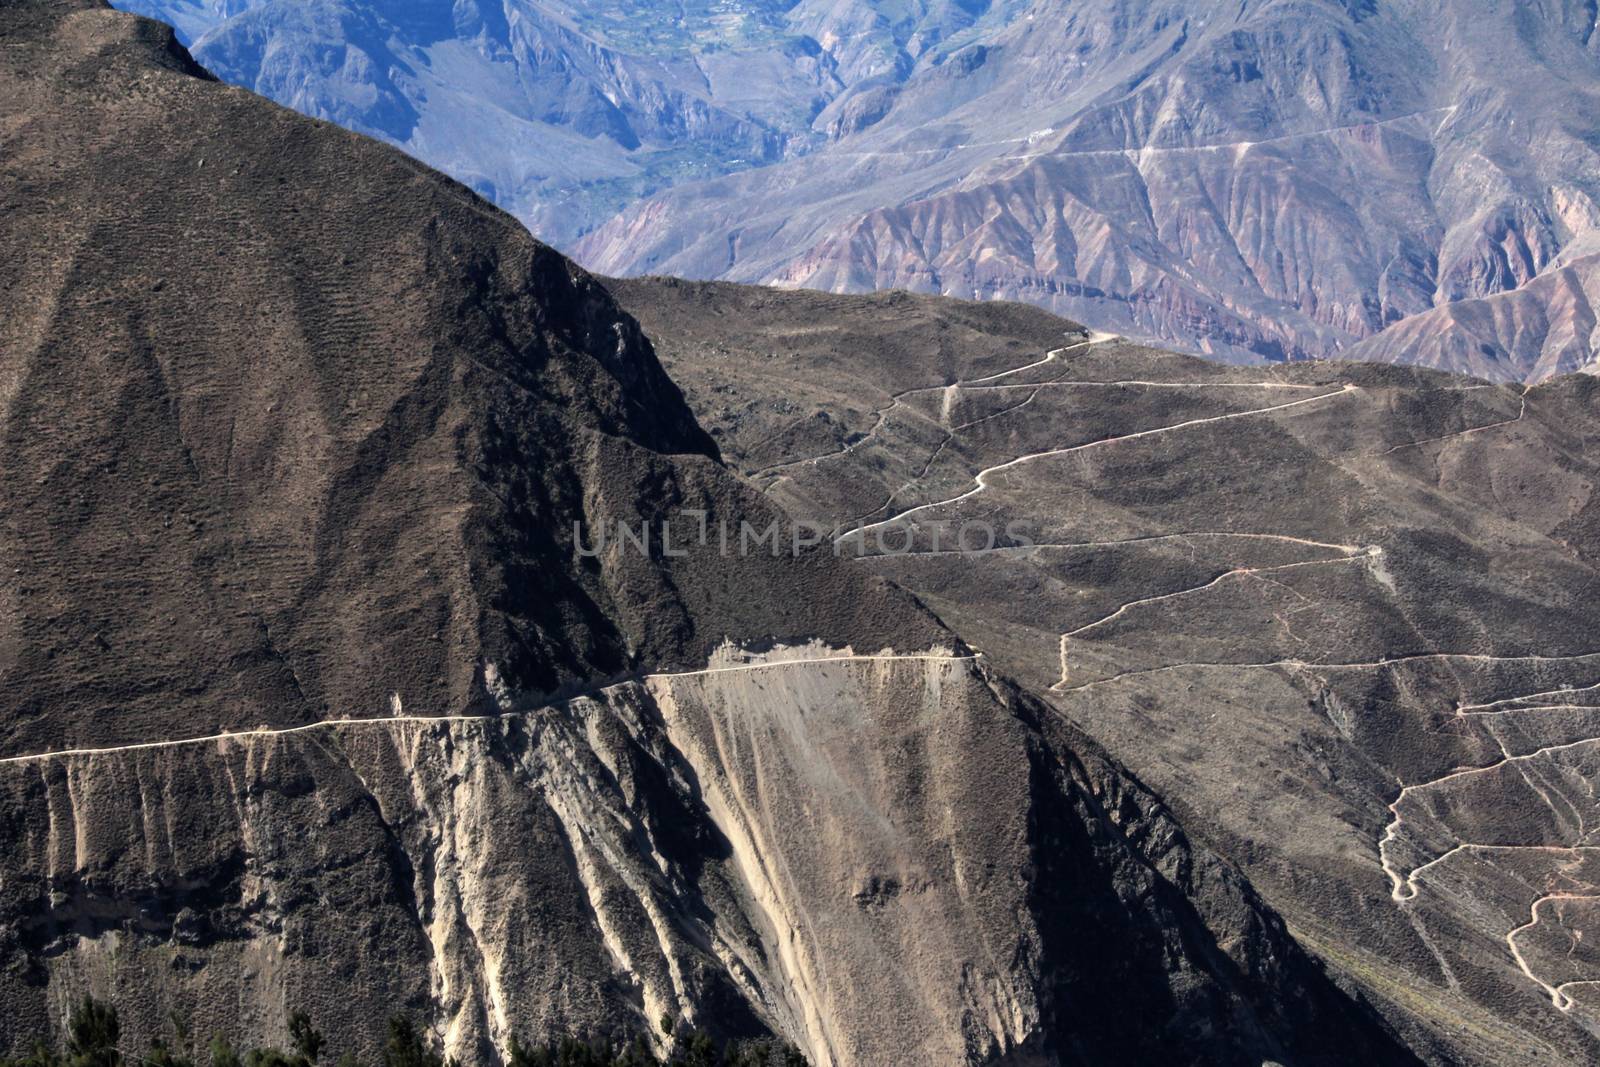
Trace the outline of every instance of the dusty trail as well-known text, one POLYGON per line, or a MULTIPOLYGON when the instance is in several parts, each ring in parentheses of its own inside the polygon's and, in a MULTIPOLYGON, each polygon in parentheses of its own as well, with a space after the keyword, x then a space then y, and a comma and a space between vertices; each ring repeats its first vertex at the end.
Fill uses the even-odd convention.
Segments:
POLYGON ((891 403, 875 412, 877 419, 872 428, 857 441, 841 448, 817 455, 771 465, 750 472, 748 477, 754 478, 791 468, 850 454, 880 432, 890 412, 907 397, 929 392, 944 391, 947 395, 946 407, 951 393, 983 383, 996 380, 1056 361, 1068 352, 1118 339, 1116 335, 1093 331, 1086 340, 1049 351, 1042 359, 983 378, 956 382, 949 385, 911 388, 891 395, 891 403))
POLYGON ((827 459, 850 454, 878 433, 886 421, 889 413, 900 403, 904 396, 911 394, 909 392, 893 395, 889 405, 874 412, 877 417, 873 426, 858 440, 839 449, 825 453, 770 465, 752 471, 746 476, 753 479, 798 466, 817 463, 827 459))
POLYGON ((1287 410, 1350 394, 1360 387, 1347 383, 1341 388, 1296 401, 1221 415, 1191 420, 1074 446, 1028 454, 982 470, 976 475, 974 488, 955 496, 913 507, 881 521, 856 528, 841 535, 837 540, 862 534, 921 512, 950 505, 972 497, 989 487, 988 477, 1025 463, 1044 458, 1053 458, 1196 427, 1287 410))
MULTIPOLYGON (((908 397, 933 392, 945 393, 940 420, 947 423, 950 409, 960 391, 977 392, 1012 390, 1032 390, 1029 396, 1019 403, 984 417, 951 427, 938 452, 950 443, 950 436, 1024 407, 1042 390, 1052 388, 1112 388, 1131 387, 1202 390, 1206 389, 1227 390, 1256 389, 1301 391, 1324 389, 1324 386, 1286 383, 1224 382, 1164 382, 1139 379, 1109 380, 1056 379, 1044 382, 998 385, 983 385, 1053 362, 1071 351, 1120 339, 1117 335, 1095 331, 1087 340, 1050 351, 1044 358, 982 378, 955 382, 949 385, 912 388, 892 395, 890 404, 874 411, 875 423, 858 441, 828 452, 770 465, 749 472, 747 477, 757 478, 785 470, 851 454, 880 432, 892 411, 908 397)), ((917 480, 913 478, 901 491, 917 480)))
POLYGON ((1140 607, 1172 600, 1211 589, 1233 579, 1287 571, 1306 567, 1365 561, 1382 552, 1376 545, 1363 549, 1356 549, 1339 558, 1307 561, 1264 567, 1241 567, 1232 569, 1203 584, 1174 592, 1142 598, 1125 604, 1106 616, 1061 635, 1059 649, 1061 675, 1059 680, 1049 688, 1053 692, 1065 692, 1069 677, 1068 651, 1070 640, 1098 627, 1110 623, 1130 611, 1140 607))
POLYGON ((966 655, 926 653, 922 654, 868 654, 786 659, 677 672, 664 672, 637 676, 577 694, 560 701, 472 714, 444 715, 394 715, 357 718, 333 718, 290 727, 261 727, 245 730, 223 731, 208 735, 101 747, 85 747, 26 754, 0 758, 0 766, 76 757, 142 751, 255 738, 292 735, 330 728, 405 723, 481 722, 525 715, 580 699, 593 697, 626 686, 657 680, 664 680, 843 662, 971 662, 981 658, 981 654, 966 655))
POLYGON ((968 390, 974 392, 1049 388, 1056 387, 1084 388, 1101 387, 1136 387, 1162 389, 1213 389, 1232 390, 1255 389, 1298 391, 1325 390, 1327 385, 1269 382, 1169 382, 1134 379, 1111 380, 1053 379, 1045 382, 990 386, 968 390))
MULTIPOLYGON (((1031 387, 1032 391, 1020 402, 1001 409, 989 415, 960 424, 952 427, 950 432, 952 436, 961 432, 997 419, 1026 407, 1036 398, 1045 386, 1042 384, 1031 387)), ((1003 386, 991 387, 997 390, 1011 388, 1003 386)))
POLYGON ((1040 550, 1060 549, 1066 550, 1146 544, 1172 540, 1179 541, 1213 538, 1269 541, 1337 551, 1353 554, 1363 551, 1363 547, 1318 541, 1286 535, 1245 532, 1202 531, 1138 536, 1119 539, 1080 542, 1038 543, 968 550, 956 549, 865 555, 846 557, 855 561, 888 558, 909 558, 951 556, 980 556, 994 554, 1023 553, 1040 550))
MULTIPOLYGON (((1473 774, 1484 773, 1517 761, 1525 761, 1548 751, 1577 747, 1600 739, 1587 739, 1539 749, 1527 754, 1514 756, 1506 750, 1504 741, 1491 732, 1490 736, 1500 745, 1504 758, 1482 767, 1457 769, 1438 778, 1404 787, 1389 807, 1391 819, 1379 844, 1380 863, 1391 882, 1391 896, 1398 902, 1413 899, 1418 893, 1418 876, 1462 851, 1517 850, 1576 852, 1600 846, 1485 845, 1467 842, 1459 844, 1402 876, 1388 857, 1389 846, 1397 839, 1403 820, 1398 807, 1412 792, 1429 788, 1473 774)), ((1457 704, 1454 715, 1458 718, 1487 718, 1527 711, 1573 710, 1600 711, 1600 706, 1578 704, 1522 703, 1600 690, 1600 682, 1580 688, 1570 687, 1540 691, 1479 703, 1457 704)))
MULTIPOLYGON (((1432 780, 1403 787, 1388 807, 1391 819, 1378 843, 1380 867, 1391 882, 1391 899, 1401 905, 1417 897, 1424 875, 1462 853, 1534 851, 1575 856, 1600 851, 1600 845, 1481 845, 1465 841, 1412 870, 1403 871, 1392 856, 1406 823, 1401 809, 1414 794, 1510 766, 1519 768, 1547 754, 1600 743, 1599 737, 1543 746, 1526 753, 1512 753, 1497 735, 1503 757, 1482 766, 1458 768, 1432 780)), ((1362 561, 1382 552, 1377 546, 1361 547, 1314 542, 1282 535, 1254 535, 1264 538, 1336 549, 1343 556, 1261 568, 1235 567, 1200 585, 1131 601, 1102 617, 1061 635, 1060 643, 1061 679, 1049 688, 1055 693, 1070 692, 1069 646, 1072 639, 1118 619, 1139 608, 1169 602, 1208 590, 1239 578, 1299 568, 1362 561)), ((1584 979, 1555 985, 1539 976, 1520 949, 1517 938, 1538 924, 1541 905, 1560 900, 1594 902, 1594 894, 1568 892, 1547 894, 1534 900, 1528 922, 1510 931, 1504 938, 1510 955, 1521 972, 1549 996, 1557 1010, 1571 1011, 1575 1003, 1567 991, 1580 986, 1600 984, 1600 979, 1584 979)), ((1319 664, 1296 660, 1281 660, 1260 664, 1170 665, 1154 671, 1197 666, 1218 666, 1232 669, 1278 667, 1317 669, 1367 669, 1423 659, 1448 658, 1480 662, 1568 662, 1596 658, 1597 652, 1570 657, 1495 657, 1476 654, 1428 653, 1367 663, 1319 664)), ((1477 704, 1458 704, 1457 717, 1501 715, 1517 711, 1575 708, 1600 711, 1600 706, 1537 703, 1544 700, 1600 690, 1600 683, 1581 688, 1567 687, 1508 697, 1477 704)), ((1155 535, 1112 542, 1090 542, 1056 547, 1094 547, 1107 544, 1134 544, 1199 535, 1155 535)), ((1554 810, 1555 801, 1522 771, 1530 786, 1554 810)), ((1044 546, 1028 546, 987 551, 1031 551, 1044 546)))
POLYGON ((1119 335, 1098 331, 1091 331, 1085 339, 1050 351, 1041 359, 1013 368, 977 379, 960 380, 945 386, 922 387, 906 391, 897 395, 904 396, 934 391, 957 392, 961 390, 980 391, 995 388, 1028 388, 1028 384, 998 387, 985 384, 1055 362, 1068 353, 1097 345, 1119 340, 1119 335))
POLYGON ((1404 819, 1398 808, 1414 793, 1468 777, 1492 772, 1506 766, 1523 763, 1549 753, 1568 750, 1600 742, 1600 736, 1544 746, 1525 753, 1504 755, 1499 759, 1481 766, 1458 768, 1434 779, 1402 787, 1396 798, 1387 806, 1392 818, 1379 842, 1380 865, 1391 881, 1391 896, 1397 903, 1413 899, 1417 892, 1415 877, 1418 872, 1438 863, 1442 856, 1405 874, 1401 873, 1389 857, 1390 847, 1398 838, 1404 819))
POLYGON ((1525 975, 1549 995, 1553 1005, 1563 1013, 1570 1012, 1575 1004, 1565 991, 1575 987, 1600 984, 1600 980, 1574 980, 1554 986, 1535 975, 1516 941, 1519 935, 1539 924, 1539 908, 1547 903, 1567 901, 1594 903, 1597 897, 1587 894, 1565 893, 1550 893, 1535 899, 1530 907, 1529 921, 1515 928, 1506 935, 1506 943, 1514 960, 1525 975))
POLYGON ((1215 669, 1232 670, 1284 668, 1306 670, 1364 670, 1381 669, 1403 664, 1432 660, 1458 660, 1481 663, 1521 662, 1526 663, 1563 663, 1600 658, 1600 652, 1558 656, 1535 655, 1499 656, 1476 653, 1427 652, 1406 654, 1371 661, 1351 662, 1322 662, 1298 659, 1285 659, 1251 662, 1184 662, 1128 671, 1063 689, 1058 692, 1080 692, 1132 678, 1188 669, 1215 669))
POLYGON ((1410 900, 1418 894, 1420 877, 1430 870, 1443 864, 1458 854, 1481 852, 1542 852, 1564 854, 1573 854, 1587 852, 1600 852, 1600 846, 1588 845, 1564 846, 1540 845, 1500 845, 1461 843, 1408 873, 1405 878, 1404 887, 1407 892, 1403 899, 1410 900))
POLYGON ((1520 411, 1515 417, 1486 425, 1470 428, 1439 436, 1401 444, 1375 454, 1379 456, 1387 456, 1402 450, 1451 440, 1490 431, 1519 423, 1525 418, 1528 410, 1528 394, 1534 386, 1525 385, 1520 396, 1520 411))
MULTIPOLYGON (((835 542, 973 497, 991 485, 994 477, 1032 460, 1065 456, 1096 448, 1241 418, 1267 415, 1333 399, 1358 389, 1348 382, 1342 388, 1288 383, 1182 383, 1139 380, 1087 381, 1058 378, 1042 382, 1010 383, 1005 379, 1055 362, 1071 350, 1111 339, 1098 333, 1085 342, 1047 353, 1044 358, 982 378, 898 393, 863 442, 880 431, 893 407, 912 394, 943 390, 940 423, 946 427, 945 437, 916 474, 863 518, 886 510, 923 478, 958 435, 1026 408, 1048 388, 1259 389, 1314 393, 1301 399, 1164 426, 1074 446, 1026 454, 977 472, 970 490, 918 506, 837 536, 835 542), (962 390, 1024 393, 1023 399, 982 417, 952 426, 950 415, 962 390)), ((1246 669, 1366 670, 1429 659, 1458 659, 1470 662, 1572 662, 1600 655, 1499 657, 1468 653, 1418 653, 1362 663, 1325 663, 1288 659, 1249 664, 1175 664, 1070 686, 1070 642, 1144 607, 1173 602, 1235 580, 1302 568, 1370 560, 1383 552, 1378 546, 1345 545, 1283 535, 1200 531, 1092 541, 1004 546, 968 551, 956 549, 858 556, 854 558, 967 556, 1121 546, 1206 538, 1252 539, 1298 545, 1340 553, 1337 557, 1263 567, 1235 567, 1193 587, 1132 600, 1106 615, 1060 635, 1060 678, 1049 690, 1059 695, 1141 674, 1195 667, 1246 669)), ((1600 743, 1600 738, 1584 739, 1513 755, 1497 735, 1503 757, 1485 766, 1459 768, 1430 781, 1403 787, 1388 808, 1391 818, 1378 843, 1380 867, 1391 882, 1391 897, 1398 905, 1414 899, 1427 872, 1463 853, 1529 849, 1575 856, 1600 849, 1600 845, 1546 846, 1485 845, 1463 842, 1410 871, 1401 871, 1393 856, 1406 824, 1401 809, 1414 794, 1508 766, 1521 767, 1544 754, 1600 743)), ((1574 1003, 1567 989, 1600 982, 1600 978, 1554 985, 1535 974, 1521 950, 1517 938, 1538 924, 1541 906, 1557 901, 1592 901, 1592 895, 1571 892, 1546 894, 1533 901, 1528 922, 1509 931, 1504 941, 1520 972, 1545 992, 1560 1011, 1570 1011, 1574 1003)), ((1548 702, 1600 689, 1598 683, 1583 689, 1566 688, 1456 707, 1458 718, 1490 717, 1516 712, 1582 708, 1600 711, 1600 706, 1548 702)), ((1527 418, 1530 387, 1523 387, 1515 417, 1393 447, 1375 454, 1380 456, 1502 429, 1527 418)), ((1529 784, 1554 809, 1554 799, 1530 779, 1529 784)), ((818 461, 818 457, 785 465, 818 461)))
POLYGON ((1021 366, 980 378, 967 380, 955 383, 952 388, 975 387, 1054 362, 1066 352, 1116 339, 1116 335, 1094 331, 1082 342, 1049 351, 1043 358, 1021 366))
POLYGON ((1038 383, 986 386, 970 388, 969 392, 997 392, 1011 390, 1031 390, 1022 401, 985 416, 956 426, 951 429, 952 434, 981 425, 1028 406, 1045 390, 1055 388, 1070 388, 1074 389, 1123 387, 1203 390, 1207 389, 1230 390, 1264 389, 1273 390, 1320 390, 1325 386, 1278 383, 1242 383, 1220 382, 1177 383, 1140 380, 1095 381, 1058 379, 1038 383))
MULTIPOLYGON (((1457 769, 1435 779, 1403 787, 1388 809, 1392 818, 1379 842, 1380 865, 1391 882, 1391 898, 1402 905, 1418 897, 1422 876, 1457 855, 1484 852, 1538 852, 1577 856, 1591 852, 1600 852, 1600 846, 1583 844, 1571 845, 1498 845, 1463 842, 1403 874, 1394 863, 1390 854, 1405 822, 1399 807, 1411 794, 1471 776, 1488 773, 1509 765, 1517 765, 1529 787, 1543 798, 1545 804, 1555 811, 1554 799, 1528 776, 1522 765, 1545 754, 1600 743, 1600 736, 1538 748, 1528 753, 1511 754, 1497 735, 1492 735, 1500 746, 1504 757, 1484 766, 1457 769)), ((1596 902, 1596 893, 1568 892, 1547 893, 1533 900, 1527 922, 1508 931, 1505 940, 1509 953, 1521 972, 1549 996, 1553 1005, 1562 1012, 1570 1012, 1575 1004, 1565 991, 1575 987, 1600 984, 1600 979, 1573 980, 1556 986, 1538 976, 1519 947, 1518 936, 1538 925, 1540 906, 1555 901, 1596 902)), ((1529 697, 1518 697, 1477 706, 1491 709, 1494 705, 1529 697)), ((1459 714, 1503 714, 1498 711, 1468 712, 1459 714)))
POLYGON ((1592 705, 1556 704, 1522 705, 1521 701, 1538 701, 1600 690, 1600 682, 1580 688, 1566 687, 1499 699, 1491 702, 1472 704, 1458 704, 1455 712, 1458 717, 1495 715, 1527 710, 1548 710, 1558 708, 1593 708, 1600 711, 1600 706, 1592 705))
MULTIPOLYGON (((1391 898, 1400 906, 1416 898, 1426 873, 1462 854, 1504 852, 1539 852, 1575 856, 1600 852, 1600 845, 1492 845, 1463 842, 1409 871, 1403 870, 1393 856, 1406 824, 1402 808, 1413 795, 1510 766, 1519 768, 1549 754, 1600 744, 1600 736, 1545 746, 1514 754, 1497 735, 1503 756, 1482 766, 1457 768, 1437 778, 1403 787, 1388 807, 1391 819, 1378 843, 1380 867, 1391 883, 1391 898)), ((1069 688, 1068 646, 1071 638, 1110 622, 1143 605, 1157 604, 1206 590, 1249 573, 1346 562, 1365 558, 1358 554, 1330 560, 1316 560, 1270 568, 1236 568, 1198 586, 1130 602, 1102 618, 1062 635, 1061 654, 1062 679, 1050 688, 1055 693, 1075 692, 1129 677, 1197 667, 1213 667, 1231 670, 1283 668, 1314 670, 1366 670, 1425 660, 1448 659, 1479 663, 1568 663, 1596 660, 1600 652, 1568 656, 1493 656, 1471 653, 1422 653, 1367 662, 1323 663, 1290 659, 1248 664, 1177 664, 1126 673, 1069 688)), ((1529 921, 1509 931, 1505 938, 1508 951, 1517 968, 1549 997, 1554 1007, 1566 1013, 1576 1006, 1568 991, 1581 986, 1600 985, 1600 979, 1582 979, 1555 985, 1539 976, 1521 950, 1517 939, 1538 924, 1541 907, 1555 901, 1596 902, 1600 895, 1570 891, 1539 896, 1531 905, 1529 921)), ((1456 717, 1495 716, 1520 711, 1542 711, 1560 708, 1600 711, 1600 706, 1547 702, 1600 691, 1600 683, 1582 687, 1568 686, 1456 707, 1456 717)), ((1528 785, 1554 809, 1555 801, 1531 779, 1528 785)), ((1354 546, 1336 546, 1348 553, 1354 546)))
MULTIPOLYGON (((1043 358, 981 378, 964 380, 942 386, 915 387, 892 395, 890 404, 877 410, 875 424, 859 440, 828 452, 774 464, 751 471, 747 477, 758 478, 852 454, 881 432, 893 410, 909 396, 934 392, 943 393, 939 422, 947 428, 943 438, 917 473, 889 494, 884 502, 849 520, 852 529, 836 537, 835 541, 887 524, 907 514, 965 498, 969 493, 944 501, 923 505, 862 528, 854 524, 893 506, 895 500, 920 481, 959 434, 1028 406, 1045 388, 1140 388, 1214 390, 1258 389, 1296 391, 1325 390, 1325 386, 1275 382, 1167 382, 1138 379, 1103 380, 1055 379, 1044 382, 1001 385, 988 384, 1056 361, 1071 351, 1120 339, 1117 335, 1095 331, 1086 340, 1050 351, 1043 358), (949 427, 950 414, 962 390, 971 392, 1014 390, 1029 390, 1028 396, 1020 402, 974 420, 949 427)), ((1343 390, 1325 391, 1303 401, 1181 423, 1161 430, 1174 430, 1213 421, 1285 408, 1358 388, 1347 384, 1343 390)), ((978 473, 979 489, 984 475, 1023 461, 1149 435, 1153 430, 1060 450, 1026 456, 978 473)), ((764 488, 767 492, 789 475, 781 474, 764 488)))

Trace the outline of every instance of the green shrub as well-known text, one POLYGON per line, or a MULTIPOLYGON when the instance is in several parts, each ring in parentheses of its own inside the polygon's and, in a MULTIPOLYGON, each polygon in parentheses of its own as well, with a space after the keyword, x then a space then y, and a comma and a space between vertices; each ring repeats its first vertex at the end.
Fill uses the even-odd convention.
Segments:
POLYGON ((117 1047, 120 1036, 120 1026, 115 1008, 86 996, 69 1020, 66 1053, 69 1067, 118 1067, 123 1060, 117 1047))

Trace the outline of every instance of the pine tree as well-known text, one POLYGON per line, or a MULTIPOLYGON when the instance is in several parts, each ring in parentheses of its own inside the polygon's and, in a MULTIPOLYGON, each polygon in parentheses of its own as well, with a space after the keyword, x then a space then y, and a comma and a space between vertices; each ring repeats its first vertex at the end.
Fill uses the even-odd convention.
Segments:
POLYGON ((394 1016, 389 1020, 387 1041, 382 1056, 383 1067, 456 1067, 454 1061, 446 1061, 428 1045, 409 1019, 403 1016, 394 1016))

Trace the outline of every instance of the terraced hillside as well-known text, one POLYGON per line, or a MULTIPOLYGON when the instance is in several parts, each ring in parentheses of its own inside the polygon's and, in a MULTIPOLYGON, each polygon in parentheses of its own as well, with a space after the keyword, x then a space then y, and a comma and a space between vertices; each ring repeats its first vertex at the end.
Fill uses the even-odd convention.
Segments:
POLYGON ((913 591, 959 634, 1171 800, 1186 822, 1244 870, 1299 935, 1400 1022, 1429 1031, 1448 1062, 1578 1064, 1600 1055, 1600 807, 1595 788, 1600 768, 1600 465, 1596 461, 1600 382, 1580 374, 1528 388, 1383 365, 1312 364, 1239 370, 1129 344, 1023 308, 893 295, 846 297, 655 280, 608 283, 657 343, 665 364, 732 461, 788 512, 833 526, 840 556, 913 591))

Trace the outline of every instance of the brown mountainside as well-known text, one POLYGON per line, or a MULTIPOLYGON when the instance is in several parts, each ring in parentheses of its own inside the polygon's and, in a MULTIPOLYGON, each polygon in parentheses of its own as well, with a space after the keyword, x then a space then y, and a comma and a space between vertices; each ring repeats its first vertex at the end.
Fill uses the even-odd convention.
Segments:
POLYGON ((373 1059, 385 1016, 403 1010, 462 1062, 500 1063, 512 1036, 643 1035, 665 1055, 661 1017, 728 1037, 781 1035, 817 1064, 1322 1061, 1413 1062, 1365 1002, 1339 989, 1230 864, 1188 838, 1165 805, 1082 734, 996 674, 910 596, 830 553, 739 555, 693 544, 684 556, 612 543, 595 559, 574 554, 573 532, 687 515, 766 525, 780 513, 723 464, 637 326, 600 285, 465 189, 387 148, 206 78, 164 28, 87 1, 4 0, 0 24, 0 637, 0 1047, 59 1030, 65 1008, 87 991, 120 1005, 127 1049, 143 1048, 176 1010, 197 1034, 282 1043, 287 1010, 307 1009, 338 1048, 373 1059))

